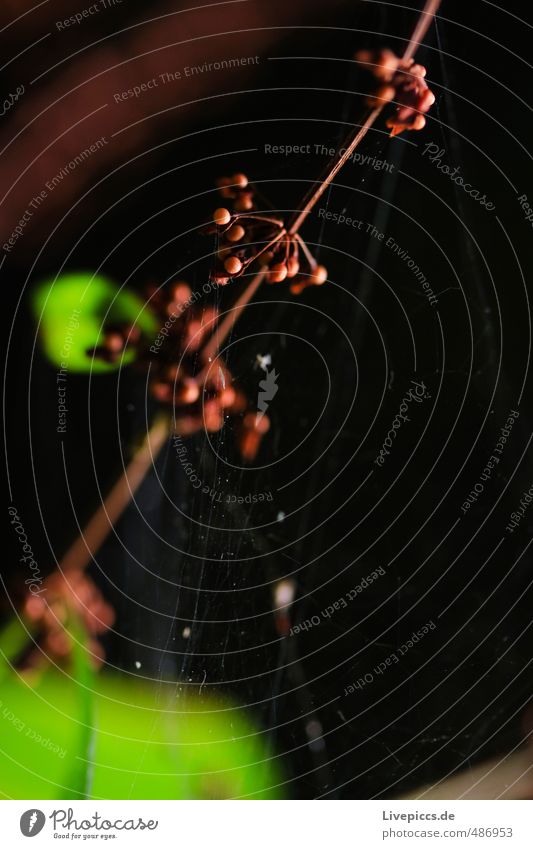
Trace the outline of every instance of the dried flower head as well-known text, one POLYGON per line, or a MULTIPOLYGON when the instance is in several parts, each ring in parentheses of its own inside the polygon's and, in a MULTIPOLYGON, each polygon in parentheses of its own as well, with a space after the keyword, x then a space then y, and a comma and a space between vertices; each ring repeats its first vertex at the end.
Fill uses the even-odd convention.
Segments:
POLYGON ((386 124, 391 130, 391 136, 395 136, 405 130, 420 130, 427 124, 424 115, 435 102, 435 97, 425 81, 426 69, 411 58, 405 59, 398 57, 388 48, 375 51, 363 50, 356 53, 356 60, 370 67, 378 86, 367 99, 367 103, 371 108, 391 102, 395 103, 395 113, 387 119, 386 124))
POLYGON ((228 207, 220 207, 214 210, 211 223, 204 232, 218 234, 217 256, 211 274, 212 279, 221 286, 227 284, 231 278, 242 276, 253 266, 257 269, 264 269, 267 282, 276 284, 291 279, 291 291, 297 294, 310 285, 319 285, 327 279, 327 270, 317 263, 298 232, 291 231, 282 220, 257 211, 255 200, 256 191, 243 173, 218 180, 219 190, 224 200, 229 202, 228 207))

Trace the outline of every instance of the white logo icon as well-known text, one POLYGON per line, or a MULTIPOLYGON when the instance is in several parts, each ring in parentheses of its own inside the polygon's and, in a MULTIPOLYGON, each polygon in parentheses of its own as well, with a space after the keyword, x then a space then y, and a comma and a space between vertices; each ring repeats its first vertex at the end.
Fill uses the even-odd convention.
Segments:
POLYGON ((31 809, 22 814, 20 821, 20 828, 23 835, 27 837, 32 837, 37 835, 41 831, 45 824, 46 818, 44 813, 37 809, 31 809))
POLYGON ((260 422, 267 411, 270 403, 273 399, 278 391, 277 380, 279 376, 275 369, 269 370, 268 367, 271 363, 270 355, 258 355, 257 360, 258 364, 265 372, 266 377, 259 382, 258 402, 257 400, 258 411, 256 417, 256 423, 260 422))

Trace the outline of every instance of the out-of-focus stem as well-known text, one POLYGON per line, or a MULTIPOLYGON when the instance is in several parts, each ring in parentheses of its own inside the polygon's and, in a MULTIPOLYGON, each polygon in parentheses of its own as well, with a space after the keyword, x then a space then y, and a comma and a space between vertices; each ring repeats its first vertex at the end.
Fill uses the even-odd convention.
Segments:
POLYGON ((533 749, 529 747, 515 753, 490 760, 435 784, 419 788, 403 798, 407 799, 442 800, 475 799, 481 800, 500 799, 533 799, 533 749))

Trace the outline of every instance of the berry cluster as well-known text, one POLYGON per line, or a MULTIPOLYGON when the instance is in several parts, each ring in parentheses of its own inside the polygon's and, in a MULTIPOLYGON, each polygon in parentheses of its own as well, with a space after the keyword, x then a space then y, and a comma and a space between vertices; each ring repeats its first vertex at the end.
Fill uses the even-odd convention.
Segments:
POLYGON ((397 56, 389 48, 376 51, 363 50, 356 53, 356 60, 371 67, 374 78, 378 81, 378 86, 367 99, 367 104, 372 108, 394 101, 396 108, 395 113, 387 119, 386 124, 391 130, 391 136, 395 136, 406 130, 422 130, 426 123, 424 115, 435 102, 435 96, 425 81, 426 71, 425 67, 415 63, 413 59, 404 60, 397 56))
POLYGON ((29 593, 26 597, 23 610, 26 618, 34 631, 38 632, 42 641, 42 648, 35 649, 26 660, 28 668, 40 667, 51 657, 55 663, 61 663, 67 660, 71 654, 73 639, 68 626, 73 619, 81 620, 87 632, 87 645, 93 666, 100 667, 105 657, 105 651, 99 639, 111 628, 115 620, 114 611, 89 576, 80 569, 75 569, 66 574, 56 570, 47 579, 39 595, 29 593))
POLYGON ((212 224, 207 228, 207 232, 216 232, 219 241, 215 265, 211 273, 212 279, 221 286, 227 284, 231 278, 242 276, 253 264, 255 270, 264 270, 266 282, 280 283, 287 279, 292 281, 289 289, 296 295, 309 285, 320 285, 327 280, 327 270, 316 262, 299 233, 288 230, 282 220, 255 211, 254 197, 255 192, 243 173, 217 181, 222 198, 231 201, 230 206, 217 208, 212 215, 212 224))

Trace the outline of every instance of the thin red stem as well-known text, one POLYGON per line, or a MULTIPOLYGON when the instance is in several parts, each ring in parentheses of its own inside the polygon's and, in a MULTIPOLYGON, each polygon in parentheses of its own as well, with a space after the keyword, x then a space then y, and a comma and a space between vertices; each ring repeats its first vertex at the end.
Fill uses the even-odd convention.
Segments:
POLYGON ((316 261, 312 255, 304 241, 299 234, 295 234, 295 238, 300 245, 311 268, 314 271, 317 265, 316 261))
POLYGON ((427 0, 424 8, 421 12, 418 20, 402 58, 406 60, 413 58, 414 54, 425 36, 440 6, 441 0, 427 0))

